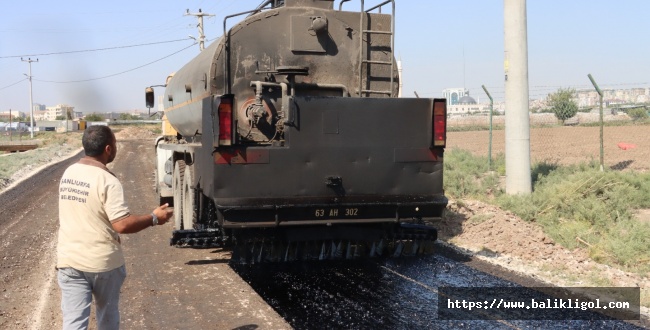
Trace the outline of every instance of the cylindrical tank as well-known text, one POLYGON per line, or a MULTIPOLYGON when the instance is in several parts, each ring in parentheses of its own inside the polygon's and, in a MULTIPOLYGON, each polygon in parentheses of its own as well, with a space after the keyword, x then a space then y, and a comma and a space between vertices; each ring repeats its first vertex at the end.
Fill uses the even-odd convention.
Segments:
POLYGON ((201 115, 203 107, 213 107, 213 97, 233 93, 239 138, 243 141, 261 143, 269 140, 275 133, 275 125, 279 119, 283 93, 304 96, 310 95, 321 96, 378 97, 396 96, 398 87, 397 66, 361 63, 362 59, 383 62, 395 61, 391 50, 391 34, 368 34, 360 31, 363 24, 364 29, 391 32, 391 16, 334 10, 332 0, 286 0, 282 6, 259 12, 246 18, 231 28, 226 35, 215 41, 176 73, 168 83, 164 97, 165 113, 173 127, 183 136, 190 137, 201 133, 201 115), (390 91, 386 93, 359 93, 359 79, 363 84, 363 90, 390 91), (265 82, 263 93, 254 87, 254 82, 265 82), (256 114, 252 114, 254 103, 261 104, 256 114), (282 91, 278 83, 287 84, 289 91, 282 91))

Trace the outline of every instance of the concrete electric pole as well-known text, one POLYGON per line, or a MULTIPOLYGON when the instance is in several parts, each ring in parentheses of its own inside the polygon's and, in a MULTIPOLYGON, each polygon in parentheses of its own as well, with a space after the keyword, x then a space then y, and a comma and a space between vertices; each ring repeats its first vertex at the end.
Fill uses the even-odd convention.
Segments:
POLYGON ((203 24, 203 17, 206 16, 215 16, 214 14, 210 14, 204 13, 199 9, 198 13, 190 13, 188 8, 184 16, 196 16, 198 19, 199 39, 198 38, 200 50, 204 50, 204 44, 205 38, 203 24))
POLYGON ((28 77, 30 85, 30 127, 31 135, 30 135, 33 140, 34 136, 34 128, 35 124, 33 108, 32 84, 31 63, 34 62, 38 62, 38 59, 32 61, 30 57, 28 60, 24 60, 21 56, 21 61, 28 62, 29 66, 29 73, 28 77))
POLYGON ((506 108, 505 121, 506 179, 506 194, 532 194, 532 186, 530 152, 529 96, 527 40, 527 23, 526 0, 504 0, 504 41, 505 54, 504 58, 505 80, 505 102, 506 108))

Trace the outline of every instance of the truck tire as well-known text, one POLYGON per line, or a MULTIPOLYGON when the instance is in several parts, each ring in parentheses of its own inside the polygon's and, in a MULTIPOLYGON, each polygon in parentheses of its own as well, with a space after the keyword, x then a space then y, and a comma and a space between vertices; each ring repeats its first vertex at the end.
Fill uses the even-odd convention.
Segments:
POLYGON ((196 191, 192 188, 194 173, 194 165, 186 165, 185 170, 183 182, 183 204, 182 209, 183 217, 182 215, 183 228, 184 230, 193 229, 197 221, 198 217, 198 211, 196 207, 196 191))
POLYGON ((183 198, 182 194, 185 170, 185 162, 181 160, 176 161, 173 172, 172 188, 173 192, 174 219, 174 230, 181 230, 183 224, 182 220, 183 216, 183 198))

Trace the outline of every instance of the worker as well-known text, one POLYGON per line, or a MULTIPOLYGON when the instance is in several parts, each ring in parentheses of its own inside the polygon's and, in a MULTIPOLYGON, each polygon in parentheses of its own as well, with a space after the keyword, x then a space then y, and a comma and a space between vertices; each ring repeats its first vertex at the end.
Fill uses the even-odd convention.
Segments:
POLYGON ((149 227, 165 224, 172 216, 172 210, 166 203, 158 207, 150 214, 142 215, 133 215, 128 208, 120 180, 105 166, 116 158, 117 151, 116 138, 109 126, 91 126, 84 131, 82 142, 85 156, 76 163, 67 168, 60 181, 59 190, 59 220, 60 224, 57 249, 57 275, 61 293, 61 305, 63 316, 63 329, 88 329, 92 298, 95 302, 97 329, 102 330, 119 329, 120 320, 119 311, 119 301, 120 289, 126 276, 125 261, 122 250, 119 234, 135 233, 149 227))

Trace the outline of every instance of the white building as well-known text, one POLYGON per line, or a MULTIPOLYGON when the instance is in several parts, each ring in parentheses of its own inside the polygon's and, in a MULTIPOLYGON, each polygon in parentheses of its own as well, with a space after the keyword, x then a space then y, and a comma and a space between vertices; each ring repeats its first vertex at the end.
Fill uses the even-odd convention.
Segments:
POLYGON ((480 104, 473 98, 469 95, 469 91, 465 90, 464 95, 451 104, 449 104, 449 99, 448 102, 447 111, 448 115, 469 115, 481 113, 489 113, 489 106, 484 105, 480 104))
MULTIPOLYGON (((57 117, 63 117, 65 118, 67 113, 69 113, 74 117, 71 119, 74 119, 75 112, 74 111, 74 107, 67 105, 63 104, 59 104, 53 107, 46 107, 46 108, 43 120, 50 120, 48 121, 56 120, 57 117)), ((35 113, 35 117, 36 119, 36 115, 35 113)))
POLYGON ((470 92, 467 89, 463 88, 447 88, 449 89, 444 89, 442 92, 443 96, 447 101, 447 106, 454 105, 458 104, 459 100, 464 96, 470 92))

